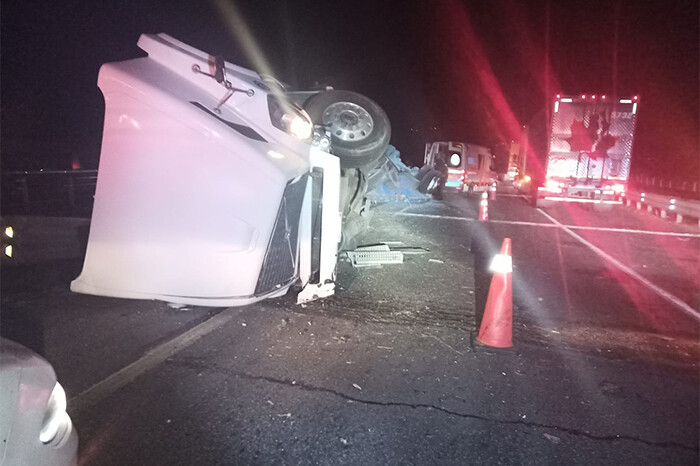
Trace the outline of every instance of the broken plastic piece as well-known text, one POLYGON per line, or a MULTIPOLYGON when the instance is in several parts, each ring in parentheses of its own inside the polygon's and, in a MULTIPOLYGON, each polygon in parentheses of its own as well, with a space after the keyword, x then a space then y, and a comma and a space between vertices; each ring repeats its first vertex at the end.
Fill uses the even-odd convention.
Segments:
POLYGON ((399 264, 403 263, 403 253, 399 251, 394 251, 388 250, 388 245, 386 250, 362 250, 348 251, 347 254, 351 262, 354 267, 359 267, 388 264, 399 264))

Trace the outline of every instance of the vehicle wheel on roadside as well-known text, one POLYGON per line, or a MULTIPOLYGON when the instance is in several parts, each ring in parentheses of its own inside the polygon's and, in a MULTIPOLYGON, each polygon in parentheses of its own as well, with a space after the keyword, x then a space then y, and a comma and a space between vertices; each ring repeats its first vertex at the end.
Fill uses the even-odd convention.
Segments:
POLYGON ((420 180, 418 187, 418 191, 425 194, 431 194, 435 191, 439 184, 441 175, 438 171, 434 170, 429 170, 420 180))
POLYGON ((433 198, 437 200, 444 200, 444 189, 445 181, 446 181, 444 177, 442 177, 438 180, 438 184, 433 194, 433 198))
POLYGON ((341 168, 359 168, 372 164, 382 156, 388 145, 391 134, 390 122, 385 112, 372 100, 360 94, 350 91, 330 90, 318 94, 310 98, 305 105, 305 109, 315 124, 326 126, 331 135, 333 154, 339 157, 341 168))
POLYGON ((432 170, 432 167, 429 165, 424 165, 424 166, 420 168, 416 177, 419 181, 425 176, 425 174, 432 170))

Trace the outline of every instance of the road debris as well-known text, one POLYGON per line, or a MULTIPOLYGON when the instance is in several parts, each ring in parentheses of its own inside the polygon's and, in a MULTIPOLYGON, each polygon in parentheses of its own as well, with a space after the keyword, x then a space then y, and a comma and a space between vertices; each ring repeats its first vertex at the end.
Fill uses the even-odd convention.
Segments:
POLYGON ((561 440, 559 437, 544 433, 543 436, 547 439, 553 443, 558 444, 562 441, 561 440))
POLYGON ((444 264, 444 261, 437 259, 431 259, 433 258, 429 259, 429 262, 435 263, 444 264))
POLYGON ((403 253, 400 251, 394 251, 390 249, 389 245, 380 242, 380 244, 361 246, 352 251, 346 251, 346 255, 354 268, 382 265, 387 264, 403 264, 403 253))
POLYGON ((357 384, 353 383, 353 385, 352 383, 353 387, 361 391, 363 389, 357 384))

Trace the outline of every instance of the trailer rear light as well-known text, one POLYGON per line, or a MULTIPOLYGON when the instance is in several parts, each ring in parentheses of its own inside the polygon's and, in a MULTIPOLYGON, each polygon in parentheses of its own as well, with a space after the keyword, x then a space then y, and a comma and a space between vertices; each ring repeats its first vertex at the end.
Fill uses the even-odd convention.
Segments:
POLYGON ((620 99, 619 103, 627 104, 632 103, 634 102, 630 99, 620 99))
POLYGON ((604 96, 603 94, 601 97, 602 100, 605 100, 606 98, 605 94, 604 96))
POLYGON ((559 109, 559 104, 560 104, 558 100, 555 102, 554 113, 558 113, 559 109))
POLYGON ((636 101, 633 105, 632 113, 635 114, 636 114, 637 108, 637 104, 636 101))
POLYGON ((564 187, 566 185, 562 182, 559 182, 555 180, 549 179, 548 178, 545 182, 545 187, 549 190, 556 190, 564 187))
POLYGON ((591 97, 594 101, 596 99, 596 95, 592 95, 591 97))
POLYGON ((613 190, 618 193, 624 193, 625 189, 625 185, 621 184, 616 184, 612 186, 612 188, 613 190))
POLYGON ((637 101, 638 100, 638 96, 636 94, 633 98, 634 101, 637 101))
POLYGON ((584 94, 585 95, 581 95, 581 99, 585 99, 584 100, 586 99, 586 95, 584 94))
POLYGON ((563 103, 569 103, 573 102, 573 99, 571 98, 562 98, 561 101, 563 103))

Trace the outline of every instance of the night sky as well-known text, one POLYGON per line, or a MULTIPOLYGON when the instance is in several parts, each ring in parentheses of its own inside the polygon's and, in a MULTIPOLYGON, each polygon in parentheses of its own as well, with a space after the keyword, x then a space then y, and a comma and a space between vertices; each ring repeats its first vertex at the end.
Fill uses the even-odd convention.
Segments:
POLYGON ((165 32, 193 46, 258 71, 261 57, 279 79, 301 89, 326 84, 363 93, 380 103, 392 121, 392 142, 411 164, 420 162, 426 140, 451 139, 491 146, 518 138, 520 128, 542 114, 548 82, 549 92, 640 95, 640 109, 633 171, 653 172, 661 176, 700 180, 699 130, 700 98, 700 41, 698 1, 594 0, 572 2, 539 0, 466 0, 349 2, 288 0, 234 2, 244 28, 224 14, 216 1, 157 0, 89 1, 45 1, 26 0, 3 3, 0 11, 1 141, 2 170, 70 168, 72 159, 79 158, 84 169, 98 167, 104 103, 96 82, 100 64, 143 56, 136 44, 139 34, 165 32), (549 46, 549 73, 544 73, 547 42, 549 46), (260 53, 246 46, 248 38, 260 53))

